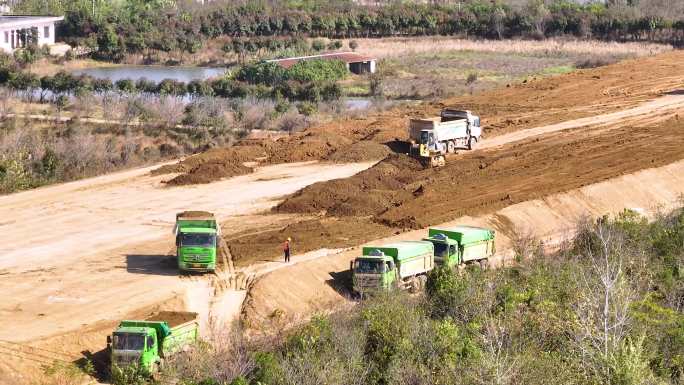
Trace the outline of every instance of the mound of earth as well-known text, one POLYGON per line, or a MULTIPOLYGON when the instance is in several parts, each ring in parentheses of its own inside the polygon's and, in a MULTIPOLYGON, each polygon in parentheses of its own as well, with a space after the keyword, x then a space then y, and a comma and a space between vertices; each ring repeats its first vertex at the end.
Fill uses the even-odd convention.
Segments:
MULTIPOLYGON (((175 166, 160 167, 157 172, 176 172, 192 174, 196 163, 208 161, 221 154, 231 157, 241 157, 246 161, 265 156, 265 162, 273 164, 277 163, 320 160, 339 162, 380 159, 383 152, 378 145, 385 143, 399 143, 407 138, 408 118, 438 115, 443 106, 470 110, 481 117, 486 137, 620 110, 681 87, 681 77, 672 75, 684 71, 681 51, 674 51, 656 56, 624 61, 603 67, 576 71, 563 75, 526 79, 503 88, 470 95, 451 98, 438 103, 427 103, 416 106, 400 106, 384 112, 358 119, 343 119, 321 124, 310 128, 303 132, 273 140, 249 140, 250 145, 209 151, 189 158, 175 166)), ((398 147, 390 146, 393 152, 406 152, 398 147)), ((197 180, 207 181, 205 176, 197 180)))
MULTIPOLYGON (((684 158, 684 121, 676 117, 653 126, 619 125, 592 135, 592 127, 544 136, 527 142, 494 149, 449 157, 446 166, 436 169, 425 169, 416 161, 406 155, 392 155, 370 168, 352 177, 313 184, 295 193, 273 209, 278 213, 323 214, 322 222, 335 219, 355 226, 339 226, 330 240, 320 234, 328 234, 317 222, 296 228, 296 236, 305 239, 312 237, 321 241, 315 248, 338 247, 342 244, 338 239, 353 238, 362 233, 358 239, 370 239, 363 233, 388 233, 422 228, 466 215, 480 215, 514 204, 566 191, 647 168, 662 166, 684 158), (643 142, 655 137, 660 139, 644 147, 643 142)), ((258 250, 263 239, 251 240, 247 237, 239 241, 241 250, 258 250)), ((279 249, 260 251, 266 255, 278 255, 279 249)), ((278 232, 279 238, 288 237, 288 232, 278 232)))
POLYGON ((424 173, 424 168, 418 161, 405 155, 396 154, 388 157, 372 167, 349 178, 332 180, 313 184, 297 192, 275 207, 274 211, 281 213, 299 213, 312 214, 323 213, 333 216, 368 216, 380 214, 412 196, 411 181, 415 174, 424 173))
POLYGON ((177 176, 165 182, 167 184, 171 186, 178 186, 200 184, 210 183, 224 178, 248 174, 252 172, 252 168, 246 166, 241 163, 227 162, 206 162, 198 165, 186 173, 177 176))
POLYGON ((234 236, 225 239, 227 243, 236 266, 247 266, 256 262, 276 260, 282 257, 282 245, 288 237, 292 238, 291 249, 293 253, 298 254, 326 247, 338 248, 355 246, 359 240, 367 241, 391 234, 392 230, 385 226, 373 222, 369 219, 360 219, 353 217, 345 218, 323 218, 306 220, 290 224, 283 228, 277 228, 258 233, 252 233, 234 236))
POLYGON ((391 149, 386 145, 372 141, 367 140, 363 140, 341 148, 321 159, 338 163, 364 162, 383 159, 392 153, 391 149))

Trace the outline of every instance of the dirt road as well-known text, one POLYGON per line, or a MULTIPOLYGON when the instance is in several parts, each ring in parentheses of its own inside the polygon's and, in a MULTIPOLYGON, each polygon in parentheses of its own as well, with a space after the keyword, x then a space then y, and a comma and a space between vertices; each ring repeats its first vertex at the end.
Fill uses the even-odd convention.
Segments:
POLYGON ((134 310, 155 304, 171 297, 183 295, 185 287, 167 254, 174 248, 171 232, 176 212, 187 209, 208 210, 227 220, 223 229, 228 232, 244 225, 259 225, 249 216, 274 205, 277 198, 312 183, 330 178, 346 177, 366 168, 371 164, 324 165, 313 163, 266 166, 250 175, 201 186, 167 188, 160 183, 169 176, 149 176, 150 168, 141 169, 0 197, 0 291, 4 292, 0 310, 0 340, 30 342, 39 338, 69 332, 102 320, 114 320, 134 310))

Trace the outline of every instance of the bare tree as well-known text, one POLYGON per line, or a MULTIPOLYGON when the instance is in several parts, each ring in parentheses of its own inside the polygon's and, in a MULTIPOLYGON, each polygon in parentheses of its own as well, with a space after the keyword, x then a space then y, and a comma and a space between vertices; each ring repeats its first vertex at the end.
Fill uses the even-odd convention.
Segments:
POLYGON ((609 360, 621 347, 629 331, 631 321, 629 311, 630 306, 635 299, 635 290, 625 273, 628 254, 622 234, 607 224, 600 223, 579 233, 587 234, 581 237, 581 256, 586 263, 578 274, 579 290, 578 299, 574 307, 574 312, 577 319, 577 330, 575 330, 575 341, 587 368, 606 379, 609 375, 609 360))
POLYGON ((491 315, 485 322, 482 338, 486 358, 482 361, 486 364, 483 369, 487 372, 480 377, 483 383, 501 385, 513 383, 513 379, 517 372, 518 367, 517 362, 517 358, 514 353, 513 344, 513 338, 504 318, 491 315))

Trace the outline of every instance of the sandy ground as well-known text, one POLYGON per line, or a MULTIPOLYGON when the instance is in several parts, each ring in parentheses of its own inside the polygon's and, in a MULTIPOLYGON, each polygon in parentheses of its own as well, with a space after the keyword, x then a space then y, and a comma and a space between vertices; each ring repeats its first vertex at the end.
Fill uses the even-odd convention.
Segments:
MULTIPOLYGON (((523 233, 543 242, 546 247, 554 248, 571 238, 575 224, 584 216, 594 217, 617 213, 627 208, 634 209, 649 216, 657 212, 665 212, 681 204, 684 191, 684 160, 666 166, 642 171, 563 193, 512 205, 487 215, 473 217, 467 216, 447 222, 441 226, 469 225, 490 227, 497 230, 495 266, 500 266, 510 261, 513 254, 511 238, 517 233, 523 233)), ((273 332, 274 328, 295 324, 307 319, 316 313, 331 311, 353 303, 349 294, 350 283, 349 264, 359 253, 360 246, 343 250, 322 250, 293 256, 290 264, 273 262, 264 271, 268 273, 258 279, 250 290, 243 314, 243 319, 253 332, 273 332)), ((373 241, 366 244, 382 244, 402 240, 417 240, 427 235, 427 229, 421 229, 373 241)))
POLYGON ((164 187, 160 181, 169 176, 149 177, 149 168, 133 170, 96 178, 0 197, 0 290, 4 293, 0 308, 0 340, 42 345, 41 339, 71 334, 85 334, 77 338, 69 338, 69 344, 61 342, 50 348, 60 352, 77 353, 86 348, 96 348, 104 345, 102 329, 98 333, 100 340, 88 339, 84 330, 98 330, 98 325, 108 325, 140 309, 149 308, 166 301, 170 308, 183 302, 189 309, 210 314, 209 309, 232 307, 236 311, 241 303, 241 294, 234 293, 216 297, 217 306, 209 305, 206 296, 216 294, 216 289, 201 277, 179 278, 172 259, 173 245, 172 227, 176 212, 187 209, 208 210, 227 220, 223 225, 225 231, 259 223, 252 215, 272 206, 277 198, 317 181, 348 176, 366 168, 371 164, 324 165, 311 163, 287 164, 260 168, 253 174, 207 185, 171 188, 164 187))

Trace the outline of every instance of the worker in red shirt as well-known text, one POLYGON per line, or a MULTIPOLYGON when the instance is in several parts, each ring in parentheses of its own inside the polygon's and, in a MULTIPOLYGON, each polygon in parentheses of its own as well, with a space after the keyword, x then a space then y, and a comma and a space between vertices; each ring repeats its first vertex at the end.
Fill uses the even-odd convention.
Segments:
POLYGON ((290 245, 291 239, 289 236, 284 243, 283 246, 283 250, 284 254, 285 262, 290 262, 290 245))

